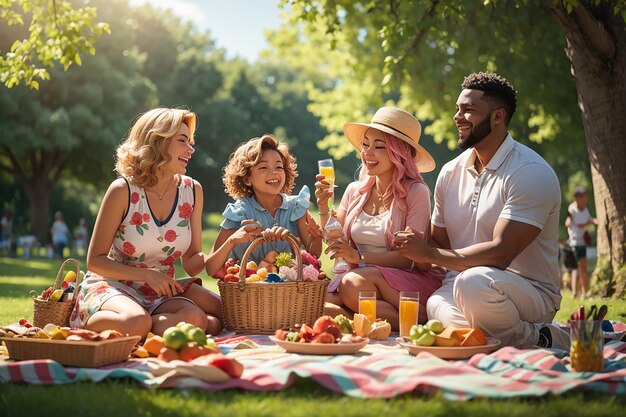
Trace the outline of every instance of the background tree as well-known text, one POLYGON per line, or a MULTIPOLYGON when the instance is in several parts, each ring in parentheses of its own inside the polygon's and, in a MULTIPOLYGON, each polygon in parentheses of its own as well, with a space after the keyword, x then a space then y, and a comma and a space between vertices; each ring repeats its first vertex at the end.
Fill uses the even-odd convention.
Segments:
POLYGON ((453 1, 290 1, 290 18, 271 38, 279 53, 304 72, 306 67, 322 68, 328 82, 309 87, 310 107, 330 133, 320 144, 338 157, 351 150, 341 136, 341 127, 346 120, 367 120, 381 103, 390 102, 415 112, 427 125, 423 132, 451 148, 457 139, 452 117, 463 76, 479 70, 496 71, 510 80, 519 92, 519 106, 511 127, 515 138, 537 150, 554 166, 562 184, 576 171, 590 172, 585 139, 591 156, 595 200, 605 206, 596 208, 600 222, 598 245, 600 255, 611 258, 610 273, 623 278, 626 200, 625 171, 617 168, 617 155, 624 154, 626 144, 618 138, 626 119, 620 116, 624 103, 624 1, 568 1, 526 2, 457 0, 453 1), (574 72, 574 79, 565 75, 574 72), (560 25, 554 25, 554 15, 560 25))
MULTIPOLYGON (((84 181, 102 185, 110 176, 112 164, 112 150, 129 126, 129 114, 135 114, 145 108, 147 102, 154 101, 154 91, 150 82, 140 74, 141 60, 139 55, 131 49, 124 49, 124 43, 119 41, 130 35, 126 26, 113 23, 114 35, 98 39, 99 55, 85 57, 82 67, 72 67, 66 71, 56 66, 51 69, 52 80, 41 84, 38 91, 22 86, 17 86, 11 89, 0 89, 0 122, 4 128, 0 140, 0 169, 10 173, 23 186, 29 201, 30 232, 36 235, 41 242, 48 242, 50 199, 54 188, 64 175, 80 178, 84 181)), ((15 38, 11 27, 1 26, 2 40, 15 38)))

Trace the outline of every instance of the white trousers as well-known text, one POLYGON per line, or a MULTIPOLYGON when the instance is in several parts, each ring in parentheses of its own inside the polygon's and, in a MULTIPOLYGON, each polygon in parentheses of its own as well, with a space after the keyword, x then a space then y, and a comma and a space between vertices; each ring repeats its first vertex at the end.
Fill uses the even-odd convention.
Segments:
POLYGON ((539 338, 539 323, 551 323, 556 313, 553 303, 525 278, 507 271, 490 267, 474 267, 461 272, 449 271, 442 283, 442 287, 432 294, 427 303, 427 311, 429 319, 439 319, 444 326, 453 325, 464 327, 480 328, 489 336, 500 340, 505 345, 527 348, 537 345, 539 338))

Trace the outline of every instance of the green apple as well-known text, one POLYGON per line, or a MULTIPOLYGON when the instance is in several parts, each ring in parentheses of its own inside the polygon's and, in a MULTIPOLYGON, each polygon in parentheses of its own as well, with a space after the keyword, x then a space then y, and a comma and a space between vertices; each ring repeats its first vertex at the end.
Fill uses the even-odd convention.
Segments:
POLYGON ((420 346, 430 346, 434 345, 436 338, 436 334, 430 330, 426 330, 420 337, 415 340, 415 343, 420 346))
POLYGON ((441 333, 444 329, 444 327, 440 320, 435 319, 431 319, 426 323, 425 327, 436 334, 437 334, 441 333))
POLYGON ((409 337, 413 343, 414 342, 421 336, 428 329, 425 329, 423 325, 413 325, 410 330, 410 333, 409 337))

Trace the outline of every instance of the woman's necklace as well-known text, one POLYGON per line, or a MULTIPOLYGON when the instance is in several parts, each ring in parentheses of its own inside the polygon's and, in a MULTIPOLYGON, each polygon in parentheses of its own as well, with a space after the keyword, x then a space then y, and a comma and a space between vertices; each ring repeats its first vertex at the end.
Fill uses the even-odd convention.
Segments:
POLYGON ((379 191, 378 187, 375 186, 375 189, 377 197, 377 204, 374 200, 372 203, 373 207, 373 215, 377 215, 388 210, 388 208, 384 200, 384 194, 379 191))
POLYGON ((166 193, 171 187, 172 181, 174 178, 175 177, 171 177, 163 193, 159 193, 158 186, 158 181, 155 185, 156 192, 155 192, 159 200, 162 200, 163 197, 166 193))

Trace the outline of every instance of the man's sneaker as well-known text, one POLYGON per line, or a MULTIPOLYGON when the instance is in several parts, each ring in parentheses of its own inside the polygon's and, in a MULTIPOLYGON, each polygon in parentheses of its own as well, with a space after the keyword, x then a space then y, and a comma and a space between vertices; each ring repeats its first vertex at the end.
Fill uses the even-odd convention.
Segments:
POLYGON ((558 327, 552 324, 543 324, 539 330, 539 337, 538 346, 544 348, 551 348, 569 351, 571 342, 569 333, 558 327))

